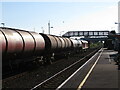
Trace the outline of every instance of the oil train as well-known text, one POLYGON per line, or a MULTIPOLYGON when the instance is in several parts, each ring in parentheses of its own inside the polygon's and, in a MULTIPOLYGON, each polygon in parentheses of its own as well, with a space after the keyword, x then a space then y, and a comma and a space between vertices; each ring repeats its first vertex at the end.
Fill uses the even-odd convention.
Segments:
POLYGON ((28 31, 16 29, 5 27, 0 27, 0 42, 2 46, 1 45, 2 57, 2 62, 3 66, 13 65, 23 63, 30 61, 44 62, 51 62, 52 59, 53 61, 55 57, 60 56, 68 56, 73 53, 78 52, 80 52, 83 48, 84 50, 88 48, 88 42, 83 40, 77 40, 63 37, 51 35, 43 34, 44 33, 39 33, 28 31))

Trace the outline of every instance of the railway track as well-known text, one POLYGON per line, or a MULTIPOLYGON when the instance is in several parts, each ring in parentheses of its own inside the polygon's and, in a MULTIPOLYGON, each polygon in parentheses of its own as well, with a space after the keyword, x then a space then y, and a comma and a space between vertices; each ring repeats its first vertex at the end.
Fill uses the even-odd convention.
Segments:
POLYGON ((55 89, 67 78, 76 70, 81 66, 92 56, 100 49, 96 49, 98 50, 95 50, 81 59, 75 62, 69 66, 59 72, 55 74, 49 78, 43 81, 32 88, 31 89, 31 90, 38 89, 38 88, 41 89, 50 88, 55 89))
POLYGON ((2 80, 3 88, 25 88, 34 89, 39 87, 40 88, 54 88, 58 85, 65 80, 65 78, 69 77, 70 73, 71 74, 84 63, 85 63, 87 59, 91 57, 96 51, 97 53, 98 48, 93 48, 95 49, 89 49, 87 52, 78 54, 79 55, 74 55, 70 57, 68 58, 70 59, 63 59, 53 62, 52 65, 50 65, 40 66, 34 69, 21 73, 20 74, 9 77, 2 80), (88 56, 85 56, 86 55, 88 56), (81 58, 83 59, 80 59, 81 58))

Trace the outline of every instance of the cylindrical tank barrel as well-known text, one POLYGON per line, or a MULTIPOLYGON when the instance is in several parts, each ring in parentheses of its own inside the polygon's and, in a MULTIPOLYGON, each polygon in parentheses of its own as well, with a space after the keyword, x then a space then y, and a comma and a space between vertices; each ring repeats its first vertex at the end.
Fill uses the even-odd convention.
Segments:
POLYGON ((0 33, 0 49, 2 52, 4 54, 6 50, 6 41, 5 37, 2 32, 1 30, 0 33))
POLYGON ((12 56, 17 55, 15 56, 20 55, 18 56, 23 55, 20 57, 30 56, 31 54, 34 55, 39 52, 39 54, 42 53, 42 52, 45 48, 45 42, 43 37, 37 33, 34 32, 30 32, 21 30, 6 28, 2 28, 4 29, 0 29, 0 41, 2 41, 2 53, 6 55, 10 55, 12 56))
POLYGON ((60 39, 58 38, 60 37, 54 36, 55 40, 56 38, 57 44, 57 48, 59 51, 62 47, 62 43, 60 39))
POLYGON ((63 39, 65 43, 65 48, 68 48, 68 42, 65 37, 64 39, 63 37, 63 39))
POLYGON ((68 38, 65 39, 68 41, 68 48, 71 48, 72 47, 72 43, 70 39, 68 38))
POLYGON ((58 38, 61 40, 62 44, 62 49, 64 49, 66 44, 65 43, 64 39, 61 37, 58 38))
POLYGON ((36 46, 35 41, 33 37, 29 32, 25 31, 17 31, 20 35, 21 36, 24 43, 23 42, 24 50, 23 48, 23 53, 33 53, 35 50, 35 44, 36 46))
POLYGON ((55 51, 57 47, 57 41, 54 36, 50 35, 48 35, 40 33, 43 37, 45 41, 45 45, 46 51, 51 52, 51 51, 55 51))
POLYGON ((41 54, 42 52, 45 48, 45 41, 43 37, 38 33, 32 32, 30 32, 30 33, 34 39, 35 47, 35 54, 41 54))
POLYGON ((76 48, 78 47, 78 41, 74 39, 71 39, 72 43, 73 43, 73 47, 76 48))
MULTIPOLYGON (((6 30, 1 30, 1 31, 4 36, 6 43, 6 47, 3 46, 3 48, 2 52, 4 52, 4 49, 6 54, 18 53, 22 52, 23 48, 23 41, 21 37, 17 32, 13 30, 5 29, 6 30)), ((3 43, 5 43, 4 40, 3 43)))

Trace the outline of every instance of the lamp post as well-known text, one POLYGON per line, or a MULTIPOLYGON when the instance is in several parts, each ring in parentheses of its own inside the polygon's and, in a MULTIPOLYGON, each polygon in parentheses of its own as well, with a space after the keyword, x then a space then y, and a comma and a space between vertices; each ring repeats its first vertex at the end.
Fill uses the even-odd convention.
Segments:
POLYGON ((118 24, 118 33, 120 33, 120 23, 116 22, 114 23, 117 24, 118 24))
POLYGON ((33 29, 35 33, 35 26, 33 29))
MULTIPOLYGON (((63 32, 65 31, 61 31, 60 34, 60 36, 62 36, 62 32, 63 32)), ((61 22, 64 24, 64 21, 61 22)))
POLYGON ((49 19, 48 26, 48 32, 50 35, 50 28, 54 28, 50 26, 50 21, 49 19))
POLYGON ((43 34, 44 32, 44 31, 43 27, 41 27, 42 31, 43 34))

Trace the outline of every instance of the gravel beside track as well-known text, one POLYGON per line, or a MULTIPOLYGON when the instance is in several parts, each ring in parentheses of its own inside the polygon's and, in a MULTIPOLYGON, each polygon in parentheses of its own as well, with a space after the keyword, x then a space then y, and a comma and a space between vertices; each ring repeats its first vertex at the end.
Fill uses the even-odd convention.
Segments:
MULTIPOLYGON (((58 72, 62 70, 70 65, 75 62, 79 60, 90 53, 91 52, 93 52, 93 50, 97 50, 96 48, 94 49, 89 49, 87 52, 83 53, 77 54, 68 58, 69 59, 62 59, 55 62, 52 63, 54 64, 48 65, 40 66, 31 70, 27 71, 17 75, 7 78, 2 80, 2 87, 5 88, 26 88, 30 89, 37 85, 41 82, 52 76, 58 72)), ((70 71, 74 71, 78 68, 79 68, 82 63, 80 64, 79 64, 74 68, 70 68, 72 69, 66 70, 68 71, 63 74, 65 75, 60 75, 60 77, 57 77, 56 81, 53 80, 54 84, 53 86, 53 82, 52 84, 50 81, 48 85, 47 83, 40 87, 45 88, 54 88, 63 81, 65 81, 63 80, 69 76, 69 75, 73 73, 73 72, 70 71), (59 83, 54 83, 57 82, 59 83)))

